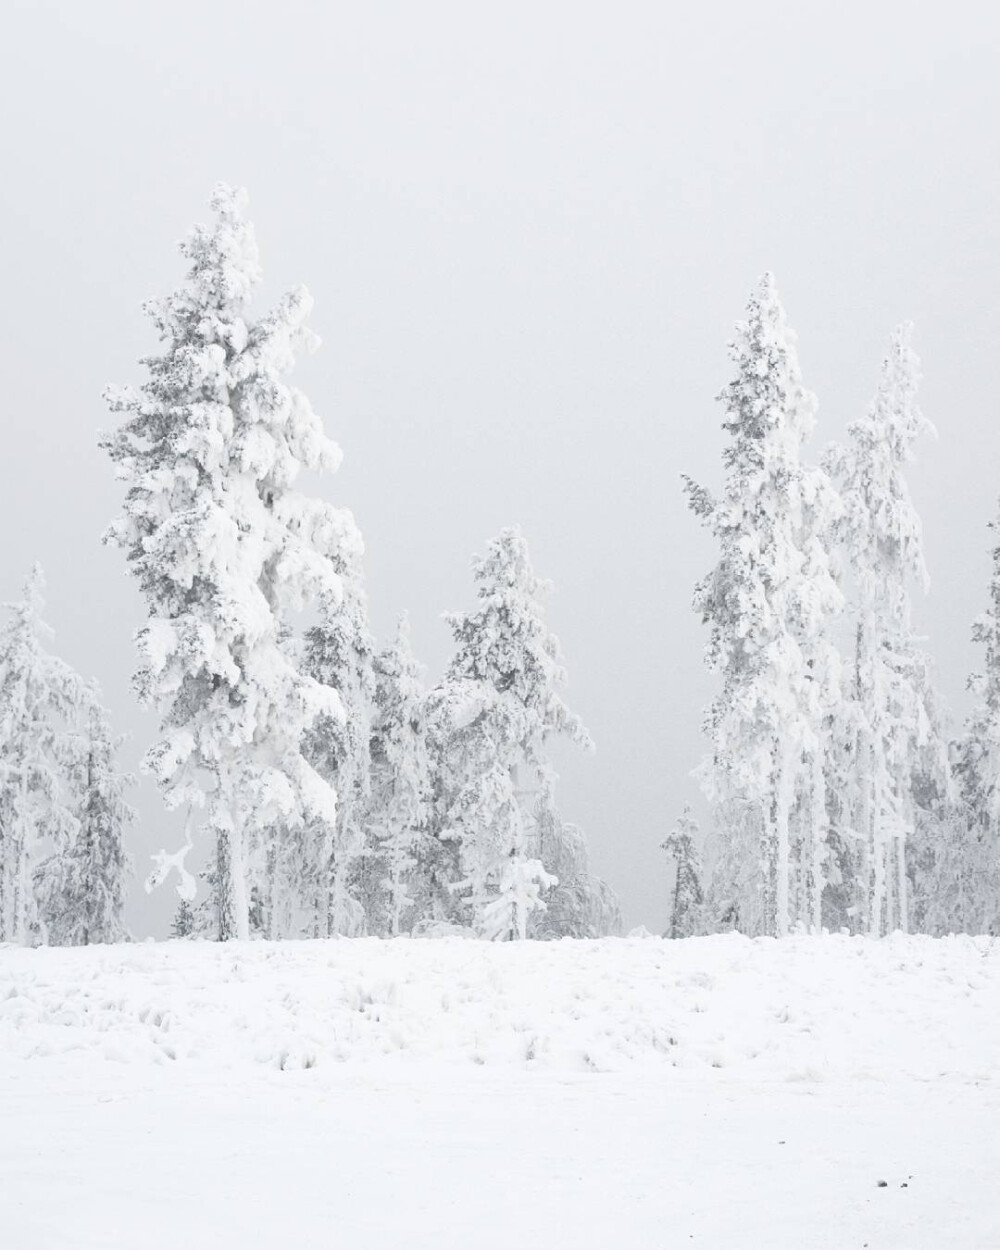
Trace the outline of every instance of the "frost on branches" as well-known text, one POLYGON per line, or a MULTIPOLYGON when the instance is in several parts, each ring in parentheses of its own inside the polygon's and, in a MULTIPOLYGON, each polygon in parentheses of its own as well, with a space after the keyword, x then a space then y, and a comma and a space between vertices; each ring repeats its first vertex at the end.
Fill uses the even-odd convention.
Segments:
POLYGON ((533 849, 544 868, 556 879, 545 895, 545 908, 532 916, 530 936, 539 939, 554 939, 569 937, 590 939, 620 935, 622 928, 620 904, 612 888, 590 870, 588 848, 582 830, 575 824, 563 820, 552 802, 551 787, 535 801, 533 849))
POLYGON ((375 929, 394 937, 408 927, 404 922, 416 905, 415 878, 422 859, 428 851, 432 774, 427 737, 427 713, 421 666, 415 659, 411 648, 408 618, 404 614, 399 623, 396 640, 375 657, 375 708, 371 736, 371 793, 368 819, 375 862, 378 868, 381 891, 375 929))
POLYGON ((845 508, 836 528, 847 555, 853 583, 854 651, 841 722, 846 748, 838 786, 838 830, 845 840, 845 859, 855 888, 847 919, 853 927, 876 935, 909 928, 906 847, 915 827, 914 778, 923 768, 946 784, 947 758, 943 740, 933 733, 932 698, 929 660, 916 646, 911 621, 909 581, 927 587, 920 520, 912 504, 904 473, 918 437, 933 431, 916 404, 920 365, 911 345, 912 326, 904 323, 893 332, 878 387, 866 417, 849 425, 850 444, 829 452, 826 463, 837 481, 845 508))
POLYGON ((11 608, 12 620, 0 635, 0 941, 75 944, 119 941, 127 937, 122 916, 130 864, 122 849, 122 836, 133 815, 122 798, 124 783, 115 770, 115 742, 93 686, 88 686, 67 664, 46 652, 41 641, 51 633, 41 620, 43 575, 37 564, 27 580, 22 601, 11 608))
MULTIPOLYGON (((1000 934, 1000 542, 995 543, 991 552, 992 565, 988 608, 973 624, 973 640, 983 648, 983 670, 969 678, 969 687, 978 700, 955 747, 954 771, 961 803, 918 862, 918 870, 923 869, 929 919, 925 930, 932 932, 959 931, 1000 934)), ((1000 534, 1000 518, 989 523, 994 534, 1000 534)))
POLYGON ((826 635, 829 621, 843 606, 826 543, 840 504, 826 474, 801 462, 799 449, 813 429, 816 401, 802 383, 795 345, 771 276, 765 274, 750 299, 747 320, 739 324, 730 348, 737 375, 719 396, 726 412, 723 427, 733 440, 723 453, 726 478, 721 500, 686 478, 690 506, 709 528, 719 545, 719 561, 697 588, 694 606, 711 629, 706 663, 722 677, 723 688, 705 716, 712 751, 703 773, 706 792, 716 805, 721 846, 712 888, 719 917, 749 933, 784 934, 792 927, 820 928, 827 845, 825 758, 839 687, 839 659, 826 635))
POLYGON ((668 936, 673 940, 697 935, 701 930, 703 905, 704 901, 700 857, 697 850, 698 828, 690 807, 686 805, 677 825, 660 844, 671 856, 675 864, 675 879, 668 936))
POLYGON ((588 749, 592 744, 581 722, 569 712, 558 691, 565 680, 558 642, 545 625, 541 598, 548 585, 534 576, 522 532, 514 527, 503 530, 473 565, 479 600, 473 612, 448 615, 457 648, 443 683, 432 700, 440 748, 437 802, 438 837, 457 842, 462 878, 453 888, 464 892, 475 929, 481 936, 501 940, 527 937, 530 916, 544 907, 542 891, 556 882, 536 854, 538 811, 550 802, 554 778, 544 750, 548 738, 560 733, 588 749))
POLYGON ((66 742, 64 726, 72 723, 83 695, 83 682, 66 664, 44 651, 41 638, 50 632, 41 619, 44 580, 40 566, 35 565, 25 584, 23 599, 9 608, 13 618, 0 636, 0 867, 0 941, 23 943, 38 932, 39 920, 33 884, 33 870, 48 849, 71 841, 75 833, 75 823, 65 782, 66 742))
POLYGON ((317 935, 339 934, 353 937, 365 932, 373 892, 369 878, 374 875, 365 837, 365 816, 369 795, 369 748, 374 690, 373 658, 374 646, 368 622, 367 601, 362 584, 361 541, 355 530, 355 543, 343 546, 336 564, 342 591, 337 597, 323 596, 319 622, 307 632, 304 662, 305 671, 325 687, 336 691, 341 705, 335 714, 321 714, 307 738, 307 754, 315 769, 338 793, 336 819, 316 822, 310 830, 312 867, 317 899, 317 935))
POLYGON ((337 693, 298 670, 288 638, 288 615, 323 596, 336 603, 342 592, 333 561, 356 537, 351 514, 301 494, 295 485, 301 471, 333 471, 341 458, 303 394, 282 380, 299 351, 317 342, 304 323, 312 303, 304 288, 295 288, 261 319, 251 319, 248 303, 261 276, 253 230, 244 218, 245 194, 220 184, 213 193, 214 226, 196 226, 180 247, 190 266, 186 283, 174 294, 146 305, 164 346, 161 354, 145 359, 149 377, 140 390, 112 388, 107 393, 110 409, 125 416, 122 426, 102 441, 126 490, 123 514, 109 529, 105 539, 122 549, 146 599, 150 619, 138 632, 137 693, 161 718, 161 735, 143 759, 172 809, 189 803, 204 813, 201 828, 215 850, 215 901, 219 939, 248 936, 251 895, 265 891, 283 831, 335 820, 335 793, 303 757, 303 736, 321 714, 337 717, 342 711, 337 693))
POLYGON ((36 868, 35 879, 41 921, 49 945, 84 945, 128 941, 124 919, 126 895, 133 873, 131 857, 124 852, 124 838, 136 821, 136 813, 124 796, 131 779, 119 774, 116 755, 124 738, 112 734, 107 711, 100 704, 93 684, 84 693, 80 728, 70 737, 68 758, 69 786, 76 797, 76 829, 74 839, 62 845, 36 868))
MULTIPOLYGON (((969 688, 977 698, 977 703, 969 719, 960 745, 955 769, 963 797, 976 825, 995 843, 1000 837, 1000 540, 991 550, 992 564, 988 608, 973 622, 973 640, 983 648, 983 671, 970 677, 969 688)), ((990 530, 1000 535, 1000 519, 990 522, 990 530)))

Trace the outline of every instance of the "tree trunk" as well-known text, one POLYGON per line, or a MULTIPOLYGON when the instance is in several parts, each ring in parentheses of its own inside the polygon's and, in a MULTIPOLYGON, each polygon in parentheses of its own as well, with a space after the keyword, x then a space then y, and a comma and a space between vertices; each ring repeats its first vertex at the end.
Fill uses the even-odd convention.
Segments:
POLYGON ((217 905, 220 941, 249 940, 249 912, 242 831, 234 818, 233 805, 229 787, 220 774, 219 787, 213 805, 213 818, 217 839, 217 905))

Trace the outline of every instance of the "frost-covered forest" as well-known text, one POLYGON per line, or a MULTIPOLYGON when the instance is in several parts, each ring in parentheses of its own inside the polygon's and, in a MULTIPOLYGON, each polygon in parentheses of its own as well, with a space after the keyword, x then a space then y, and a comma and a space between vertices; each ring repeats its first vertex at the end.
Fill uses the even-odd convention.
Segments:
POLYGON ((421 3, 10 0, 0 54, 3 437, 0 473, 0 1250, 999 1250, 1000 1200, 1000 427, 993 374, 1000 281, 1000 5, 717 0, 717 4, 421 3))
MULTIPOLYGON (((545 622, 546 582, 534 573, 526 537, 515 523, 488 541, 473 565, 468 606, 447 615, 454 651, 443 675, 432 683, 412 650, 405 614, 392 638, 376 640, 369 622, 363 539, 349 508, 308 488, 337 469, 342 455, 306 395, 289 381, 297 357, 318 345, 308 325, 312 299, 302 286, 262 309, 260 258, 244 191, 220 184, 211 197, 212 220, 191 230, 181 247, 187 271, 176 291, 145 305, 161 347, 143 361, 140 385, 107 388, 111 425, 100 439, 121 489, 121 511, 103 534, 139 587, 148 616, 137 627, 134 693, 160 725, 141 759, 169 810, 183 813, 184 838, 139 867, 146 887, 177 890, 173 935, 226 939, 467 933, 496 941, 615 935, 622 926, 614 891, 589 868, 585 832, 561 816, 550 746, 559 737, 588 752, 593 740, 566 700, 561 646, 545 622)), ((869 407, 849 426, 846 444, 817 448, 815 399, 801 376, 795 339, 769 273, 756 284, 730 344, 732 378, 719 397, 726 441, 719 488, 683 480, 694 518, 708 528, 718 556, 693 593, 717 694, 690 738, 707 826, 687 806, 662 846, 675 865, 667 936, 677 938, 734 929, 751 936, 811 932, 997 933, 1000 919, 1000 546, 973 635, 982 650, 982 672, 969 679, 979 703, 961 730, 950 726, 912 619, 911 595, 927 588, 921 529, 906 483, 907 466, 932 430, 919 408, 920 368, 909 323, 891 330, 869 407)), ((97 689, 55 656, 44 619, 43 573, 34 566, 0 636, 0 940, 38 946, 125 941, 124 902, 132 881, 130 782, 116 764, 119 743, 97 689)))

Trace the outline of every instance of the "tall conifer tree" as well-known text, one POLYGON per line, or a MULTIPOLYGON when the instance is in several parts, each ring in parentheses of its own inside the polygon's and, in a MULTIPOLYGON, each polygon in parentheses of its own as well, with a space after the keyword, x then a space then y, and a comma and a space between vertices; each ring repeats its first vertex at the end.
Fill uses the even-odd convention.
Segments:
POLYGON ((320 716, 308 737, 307 754, 316 769, 338 793, 336 819, 318 821, 311 831, 319 905, 319 933, 355 936, 366 930, 366 876, 371 865, 365 834, 370 785, 370 741, 374 687, 374 644, 368 621, 367 600, 363 586, 360 542, 355 550, 344 552, 337 566, 343 592, 335 598, 324 597, 318 622, 307 633, 304 655, 304 670, 324 687, 336 690, 340 704, 337 714, 320 716))
POLYGON ((371 739, 372 784, 368 818, 371 850, 378 866, 384 902, 384 931, 393 937, 402 931, 415 903, 414 878, 429 835, 431 792, 431 763, 427 740, 427 710, 421 668, 411 649, 408 618, 404 615, 400 620, 395 641, 375 658, 375 711, 371 739))
POLYGON ((840 678, 837 654, 827 635, 829 621, 843 606, 827 549, 827 534, 839 505, 826 473, 802 464, 800 448, 813 429, 816 401, 802 383, 795 343, 770 274, 765 274, 750 298, 747 321, 739 323, 729 351, 737 374, 720 396, 725 412, 723 427, 732 439, 722 455, 727 477, 721 499, 685 478, 689 504, 719 542, 719 562, 696 589, 695 607, 711 630, 706 663, 722 677, 722 689, 708 711, 705 727, 713 748, 703 774, 707 794, 715 802, 722 844, 714 891, 718 907, 746 932, 782 935, 794 924, 819 928, 827 846, 826 795, 823 763, 840 678))
POLYGON ((66 759, 68 785, 73 796, 77 827, 71 840, 63 839, 53 855, 44 860, 35 871, 35 887, 39 902, 39 911, 47 942, 54 945, 87 945, 128 941, 124 913, 128 886, 133 874, 132 860, 124 848, 125 838, 137 815, 124 796, 130 780, 117 769, 117 754, 123 740, 112 733, 106 709, 102 707, 96 686, 89 686, 82 703, 79 729, 68 737, 66 759))
MULTIPOLYGON (((846 549, 853 582, 854 647, 844 706, 848 745, 840 808, 856 850, 856 916, 864 918, 862 928, 875 935, 908 926, 906 844, 915 827, 914 780, 934 748, 930 663, 916 645, 911 621, 910 582, 927 587, 921 527, 905 478, 905 465, 913 459, 915 441, 934 430, 918 408, 919 362, 911 346, 912 326, 906 323, 893 330, 877 391, 865 417, 849 425, 850 444, 827 454, 827 464, 837 480, 845 509, 836 527, 846 549)), ((944 777, 947 767, 942 743, 930 766, 944 777)))
POLYGON ((440 774, 443 781, 439 804, 441 836, 458 839, 465 890, 477 932, 491 939, 525 938, 532 913, 544 907, 542 891, 556 881, 533 853, 532 828, 539 794, 550 793, 554 778, 544 747, 552 735, 563 735, 587 749, 593 745, 580 720, 569 712, 558 690, 565 680, 558 641, 545 624, 541 597, 549 586, 534 575, 521 529, 511 526, 488 544, 485 556, 473 562, 478 598, 474 611, 448 615, 456 646, 438 702, 447 721, 440 774))
POLYGON ((699 930, 704 899, 701 864, 697 848, 698 828, 690 806, 686 805, 676 827, 668 834, 660 846, 671 855, 675 865, 675 876, 668 936, 673 939, 685 938, 695 935, 699 930))
POLYGON ((342 591, 333 562, 355 535, 349 514, 297 491, 300 471, 335 471, 341 458, 303 394, 283 380, 299 349, 311 349, 317 341, 304 324, 312 303, 304 288, 294 289, 266 316, 253 321, 248 306, 261 272, 252 227, 244 218, 245 194, 220 184, 212 196, 215 225, 195 227, 180 248, 190 264, 187 283, 171 296, 146 306, 165 348, 145 361, 150 376, 139 391, 110 388, 107 402, 126 419, 103 443, 127 489, 123 516, 108 529, 107 540, 121 547, 146 599, 150 618, 136 636, 141 660, 135 681, 139 697, 161 715, 161 736, 146 754, 143 766, 157 778, 169 808, 189 804, 206 810, 202 831, 215 848, 215 899, 219 939, 249 936, 251 894, 265 876, 275 831, 335 819, 335 792, 303 756, 303 737, 320 714, 341 715, 337 693, 301 672, 288 643, 287 615, 324 595, 336 601, 342 591))

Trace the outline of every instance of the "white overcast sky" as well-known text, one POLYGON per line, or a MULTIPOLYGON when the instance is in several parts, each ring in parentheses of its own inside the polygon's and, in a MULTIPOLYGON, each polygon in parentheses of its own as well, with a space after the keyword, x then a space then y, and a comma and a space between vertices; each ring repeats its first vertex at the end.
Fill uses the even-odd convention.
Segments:
MULTIPOLYGON (((440 613, 472 602, 468 557, 505 523, 522 523, 539 572, 557 583, 549 610, 571 673, 567 698, 593 731, 599 753, 581 760, 560 751, 562 810, 587 830, 595 864, 620 893, 629 925, 664 926, 668 875, 658 843, 685 800, 695 798, 701 710, 714 689, 700 662, 705 634, 690 610, 691 591, 713 551, 680 497, 682 470, 716 487, 722 439, 714 396, 730 376, 724 345, 759 272, 772 268, 799 342, 805 381, 821 399, 814 455, 867 405, 891 325, 912 318, 924 367, 923 408, 940 430, 910 477, 924 522, 933 589, 915 613, 937 659, 943 696, 959 717, 968 707, 963 680, 978 660, 968 626, 985 604, 990 520, 999 490, 1000 15, 994 3, 507 4, 253 3, 6 0, 0 51, 3 427, 0 467, 0 598, 13 599, 32 560, 45 565, 56 648, 84 673, 99 677, 134 762, 155 727, 130 696, 131 636, 143 612, 120 555, 98 544, 121 496, 96 442, 105 383, 141 381, 137 357, 155 345, 139 303, 176 285, 184 270, 175 248, 219 177, 248 187, 270 296, 302 280, 312 289, 322 348, 295 375, 346 455, 327 491, 354 510, 366 538, 373 624, 382 638, 408 607, 417 649, 436 678, 451 643, 440 613)), ((151 788, 143 782, 137 862, 178 835, 151 788)), ((138 935, 162 931, 176 899, 136 894, 129 916, 138 935)))

